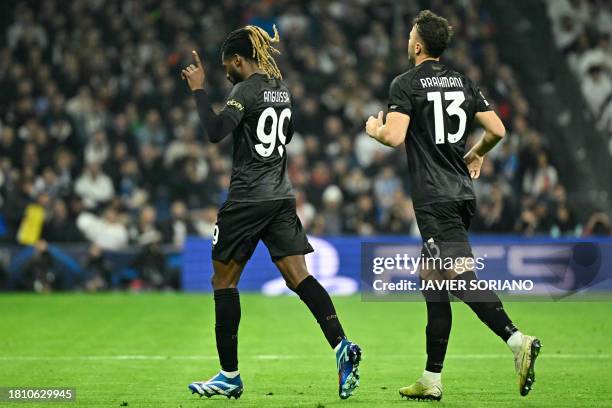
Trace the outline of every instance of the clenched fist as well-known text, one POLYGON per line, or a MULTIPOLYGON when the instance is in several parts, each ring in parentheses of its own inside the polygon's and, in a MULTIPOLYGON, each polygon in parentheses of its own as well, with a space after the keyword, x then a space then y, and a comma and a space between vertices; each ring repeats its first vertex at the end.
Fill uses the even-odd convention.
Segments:
POLYGON ((366 133, 371 137, 377 138, 376 137, 376 133, 379 127, 383 126, 383 111, 380 111, 377 117, 370 116, 368 119, 366 123, 366 133))

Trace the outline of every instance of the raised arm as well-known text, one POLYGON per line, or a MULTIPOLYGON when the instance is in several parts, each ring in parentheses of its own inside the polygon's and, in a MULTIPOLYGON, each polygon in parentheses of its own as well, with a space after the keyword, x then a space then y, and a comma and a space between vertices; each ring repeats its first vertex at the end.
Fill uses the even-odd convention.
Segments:
POLYGON ((214 143, 218 143, 235 129, 237 125, 232 118, 221 113, 217 115, 213 110, 208 98, 207 93, 202 89, 194 90, 194 96, 196 101, 197 109, 201 124, 210 141, 214 143))
POLYGON ((193 63, 181 71, 182 78, 186 80, 195 98, 198 113, 202 126, 210 141, 216 143, 220 141, 234 130, 238 123, 232 116, 226 115, 222 112, 218 115, 214 112, 208 99, 208 95, 204 89, 205 79, 205 72, 199 56, 195 50, 192 51, 195 61, 195 66, 193 63))

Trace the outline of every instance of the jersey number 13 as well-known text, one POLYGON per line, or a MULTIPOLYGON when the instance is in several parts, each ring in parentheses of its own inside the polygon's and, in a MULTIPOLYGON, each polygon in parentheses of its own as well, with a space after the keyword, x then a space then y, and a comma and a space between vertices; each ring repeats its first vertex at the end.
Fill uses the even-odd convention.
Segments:
POLYGON ((443 113, 442 92, 427 92, 427 101, 434 101, 435 142, 437 144, 444 144, 446 137, 449 143, 455 143, 463 137, 465 130, 467 117, 465 111, 461 108, 461 104, 465 101, 465 94, 461 91, 450 91, 448 92, 443 92, 444 100, 452 102, 446 107, 446 113, 450 116, 458 116, 459 120, 458 132, 445 134, 443 113))
POLYGON ((290 108, 286 108, 281 111, 279 116, 273 107, 267 107, 261 114, 258 120, 256 132, 257 137, 260 142, 254 146, 256 151, 260 156, 265 157, 271 156, 276 146, 279 154, 282 158, 284 151, 284 146, 286 142, 286 136, 283 132, 285 121, 291 120, 291 112, 290 108), (271 125, 268 132, 266 132, 266 124, 269 118, 271 121, 271 125), (279 144, 277 147, 277 138, 278 137, 279 144))

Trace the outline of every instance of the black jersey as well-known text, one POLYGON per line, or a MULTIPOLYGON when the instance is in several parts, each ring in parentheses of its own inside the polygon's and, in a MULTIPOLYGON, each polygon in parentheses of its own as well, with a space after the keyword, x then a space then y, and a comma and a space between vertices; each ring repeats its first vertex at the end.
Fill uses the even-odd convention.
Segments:
POLYGON ((228 115, 237 125, 233 132, 233 164, 228 201, 267 201, 294 197, 293 189, 286 172, 287 153, 284 145, 290 140, 293 131, 290 92, 284 82, 261 74, 255 74, 234 86, 220 115, 228 115))
POLYGON ((399 112, 411 116, 405 142, 414 206, 417 207, 432 203, 475 199, 472 181, 463 158, 465 151, 466 139, 474 121, 476 112, 491 110, 492 108, 478 88, 464 75, 449 68, 437 61, 427 60, 410 70, 396 77, 390 85, 388 112, 399 112))

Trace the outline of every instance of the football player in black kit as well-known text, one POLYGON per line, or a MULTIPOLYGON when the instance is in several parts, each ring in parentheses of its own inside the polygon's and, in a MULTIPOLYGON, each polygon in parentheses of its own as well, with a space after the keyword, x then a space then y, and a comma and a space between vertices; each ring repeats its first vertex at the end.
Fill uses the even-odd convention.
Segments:
POLYGON ((273 38, 258 26, 246 26, 229 34, 221 47, 221 58, 227 77, 234 85, 222 110, 217 115, 211 107, 205 87, 205 75, 204 68, 197 53, 193 51, 195 63, 185 68, 181 74, 194 94, 201 123, 209 140, 215 144, 231 133, 233 141, 233 165, 228 197, 219 211, 213 238, 212 254, 214 271, 212 278, 215 306, 215 333, 221 371, 208 381, 199 381, 188 385, 191 391, 202 396, 220 395, 238 398, 244 390, 238 369, 237 347, 238 329, 241 312, 237 286, 244 267, 259 241, 263 241, 286 283, 308 307, 318 322, 330 346, 335 350, 339 379, 339 396, 344 399, 350 397, 359 383, 358 367, 362 352, 357 345, 347 340, 331 299, 327 292, 307 270, 304 255, 313 251, 296 213, 295 195, 287 174, 287 154, 285 146, 293 136, 292 105, 291 95, 271 54, 279 52, 271 45, 280 40, 275 26, 273 38))
MULTIPOLYGON (((452 32, 447 20, 427 10, 416 16, 410 35, 408 46, 409 59, 416 66, 392 80, 389 93, 388 112, 384 124, 382 111, 376 117, 370 117, 366 124, 366 132, 381 143, 395 147, 405 142, 409 173, 417 222, 423 241, 424 256, 448 258, 466 265, 474 264, 467 232, 476 207, 472 179, 478 178, 485 154, 505 136, 505 127, 481 91, 465 76, 438 61, 450 40, 452 32), (465 154, 466 137, 474 122, 478 122, 485 130, 479 141, 465 154)), ((520 395, 526 396, 535 380, 534 365, 541 346, 537 338, 521 334, 507 315, 497 295, 491 290, 468 290, 478 278, 472 269, 459 274, 459 268, 441 271, 421 268, 421 285, 427 308, 426 346, 427 360, 425 371, 415 383, 400 389, 400 395, 412 399, 440 400, 442 396, 441 374, 451 327, 451 309, 448 290, 438 290, 423 284, 431 280, 441 281, 460 280, 464 282, 452 282, 455 288, 464 286, 465 290, 450 289, 452 294, 466 303, 485 324, 506 343, 514 354, 515 366, 519 379, 520 395)))

